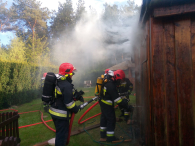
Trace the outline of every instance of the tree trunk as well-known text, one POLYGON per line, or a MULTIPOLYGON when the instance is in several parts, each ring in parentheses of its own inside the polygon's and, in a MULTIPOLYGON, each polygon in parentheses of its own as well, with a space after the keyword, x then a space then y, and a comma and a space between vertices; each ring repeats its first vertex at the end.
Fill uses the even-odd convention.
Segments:
POLYGON ((32 34, 32 49, 34 53, 34 29, 33 27, 32 34))

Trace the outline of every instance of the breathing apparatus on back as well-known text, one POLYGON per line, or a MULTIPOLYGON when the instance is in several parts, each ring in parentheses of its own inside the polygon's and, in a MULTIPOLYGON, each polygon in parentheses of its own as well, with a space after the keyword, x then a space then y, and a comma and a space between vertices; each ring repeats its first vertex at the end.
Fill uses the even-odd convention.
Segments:
POLYGON ((102 88, 103 88, 104 84, 108 82, 114 75, 114 72, 108 69, 107 70, 106 68, 105 73, 104 75, 100 75, 102 76, 97 78, 97 79, 95 91, 95 96, 100 96, 102 88))
POLYGON ((102 77, 98 77, 97 80, 95 90, 95 96, 100 96, 101 91, 103 82, 103 77, 102 79, 103 75, 102 77))
POLYGON ((96 101, 100 99, 102 89, 105 83, 109 81, 109 79, 110 79, 114 76, 114 72, 110 70, 107 72, 106 71, 108 70, 106 70, 104 75, 101 75, 101 77, 98 77, 97 80, 95 90, 95 97, 81 105, 80 106, 81 110, 83 108, 93 101, 96 101))

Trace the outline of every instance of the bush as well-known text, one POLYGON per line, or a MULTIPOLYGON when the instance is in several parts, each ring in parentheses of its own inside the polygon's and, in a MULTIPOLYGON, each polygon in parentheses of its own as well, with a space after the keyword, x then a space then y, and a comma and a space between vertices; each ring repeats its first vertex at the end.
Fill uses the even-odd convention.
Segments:
POLYGON ((6 62, 0 62, 0 109, 6 108, 13 105, 23 104, 24 103, 29 102, 36 98, 40 98, 41 96, 41 78, 44 72, 48 72, 51 71, 56 72, 57 68, 53 67, 45 67, 47 66, 42 67, 33 65, 20 63, 6 62))

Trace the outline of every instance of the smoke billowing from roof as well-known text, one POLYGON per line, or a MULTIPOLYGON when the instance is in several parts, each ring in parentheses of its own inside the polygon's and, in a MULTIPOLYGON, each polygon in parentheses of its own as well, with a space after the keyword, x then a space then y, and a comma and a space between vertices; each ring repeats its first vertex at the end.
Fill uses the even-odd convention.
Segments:
POLYGON ((63 42, 56 43, 52 53, 55 57, 55 59, 59 65, 64 62, 68 62, 73 64, 77 68, 78 72, 83 72, 91 70, 97 70, 97 68, 103 72, 106 68, 121 62, 126 58, 131 57, 132 53, 132 46, 134 39, 135 33, 133 30, 137 27, 138 23, 139 14, 134 16, 130 15, 131 16, 125 16, 116 23, 105 21, 101 15, 100 17, 96 16, 87 14, 82 16, 82 18, 76 25, 74 30, 70 33, 64 33, 63 38, 63 42))

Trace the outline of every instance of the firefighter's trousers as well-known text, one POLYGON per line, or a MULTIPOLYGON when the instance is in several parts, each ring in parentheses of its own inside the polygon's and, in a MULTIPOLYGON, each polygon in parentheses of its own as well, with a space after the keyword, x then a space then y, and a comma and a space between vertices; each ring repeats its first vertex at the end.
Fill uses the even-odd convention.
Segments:
POLYGON ((125 119, 126 123, 129 118, 129 111, 128 111, 125 109, 120 109, 122 114, 123 116, 124 114, 124 121, 125 119))
POLYGON ((67 141, 69 128, 69 120, 67 119, 60 119, 52 117, 56 130, 55 146, 65 146, 67 141))
POLYGON ((106 104, 100 101, 99 101, 101 109, 102 115, 101 113, 100 126, 100 134, 101 138, 106 138, 107 136, 107 141, 114 141, 115 139, 114 132, 116 121, 115 111, 113 106, 109 105, 106 104))

